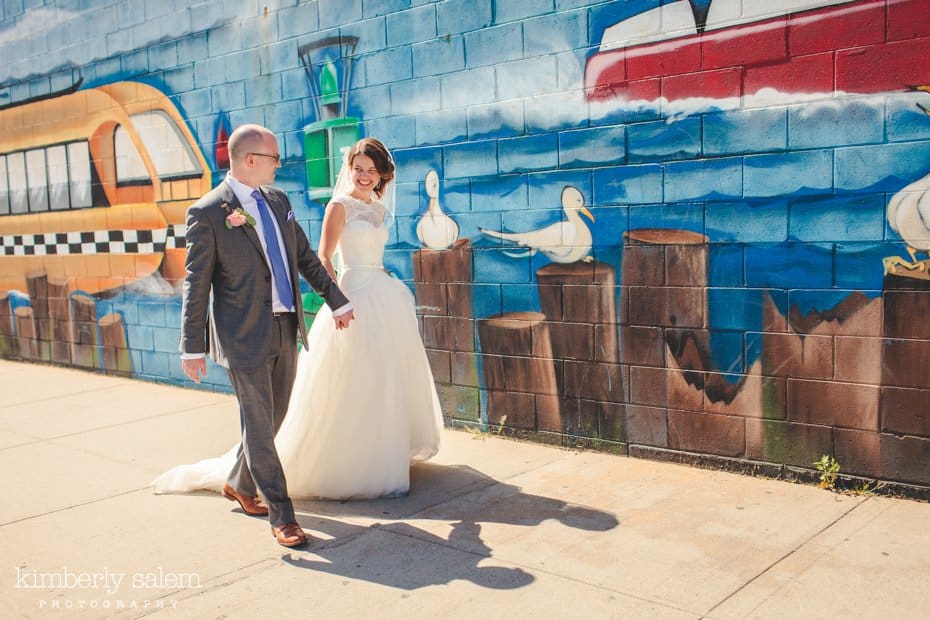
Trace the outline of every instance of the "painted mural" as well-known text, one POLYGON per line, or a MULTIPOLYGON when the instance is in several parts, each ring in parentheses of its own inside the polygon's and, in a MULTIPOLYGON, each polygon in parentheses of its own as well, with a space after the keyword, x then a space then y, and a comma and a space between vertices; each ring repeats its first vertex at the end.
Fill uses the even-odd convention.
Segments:
MULTIPOLYGON (((278 178, 312 240, 317 238, 344 148, 363 135, 377 136, 392 148, 397 165, 398 208, 385 266, 414 289, 423 336, 449 425, 479 425, 549 441, 645 456, 807 470, 824 454, 834 455, 849 475, 920 487, 930 487, 930 413, 926 410, 930 337, 919 318, 930 304, 930 4, 925 0, 662 0, 531 3, 496 0, 318 1, 228 12, 229 3, 120 9, 114 18, 56 6, 2 10, 0 51, 16 59, 0 72, 0 344, 5 354, 187 385, 176 360, 184 209, 225 173, 229 130, 242 122, 260 122, 278 133, 285 158, 278 178)), ((211 366, 207 387, 229 390, 225 374, 211 366)), ((304 305, 314 311, 320 300, 307 289, 304 305)))

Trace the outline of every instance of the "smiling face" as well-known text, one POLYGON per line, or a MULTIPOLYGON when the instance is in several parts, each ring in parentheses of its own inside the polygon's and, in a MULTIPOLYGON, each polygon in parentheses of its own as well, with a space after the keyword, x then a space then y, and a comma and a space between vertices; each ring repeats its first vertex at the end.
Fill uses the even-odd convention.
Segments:
POLYGON ((353 194, 358 198, 365 200, 369 200, 372 192, 381 180, 381 175, 375 164, 374 160, 363 153, 358 153, 352 161, 350 174, 354 189, 353 194))
POLYGON ((349 166, 349 176, 353 184, 352 195, 367 202, 372 197, 381 198, 384 194, 386 187, 394 178, 395 168, 392 158, 384 145, 375 138, 364 138, 356 143, 348 152, 347 159, 349 166))

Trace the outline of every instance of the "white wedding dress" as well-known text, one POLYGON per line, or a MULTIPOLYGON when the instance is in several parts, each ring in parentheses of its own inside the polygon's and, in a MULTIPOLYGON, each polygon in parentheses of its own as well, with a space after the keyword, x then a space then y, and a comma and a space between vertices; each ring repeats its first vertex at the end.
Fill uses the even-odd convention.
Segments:
MULTIPOLYGON (((339 285, 353 305, 355 317, 347 329, 337 330, 328 307, 322 307, 309 332, 307 348, 299 353, 297 375, 287 414, 275 439, 291 498, 358 499, 402 495, 409 491, 409 464, 428 459, 438 451, 443 420, 433 378, 419 333, 413 295, 404 283, 383 271, 382 259, 389 232, 383 222, 383 208, 346 196, 333 199, 346 207, 346 221, 339 244, 342 266, 339 285)), ((174 493, 205 489, 220 492, 235 461, 236 445, 226 455, 172 468, 151 483, 156 493, 174 493)))

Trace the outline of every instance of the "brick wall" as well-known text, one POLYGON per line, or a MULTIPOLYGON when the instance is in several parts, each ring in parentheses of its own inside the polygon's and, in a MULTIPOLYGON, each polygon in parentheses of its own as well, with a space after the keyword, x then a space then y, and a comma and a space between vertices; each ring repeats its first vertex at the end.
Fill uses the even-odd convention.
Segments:
MULTIPOLYGON (((217 146, 224 132, 244 122, 261 122, 278 134, 285 160, 278 178, 315 246, 324 210, 307 178, 305 136, 327 118, 358 119, 358 133, 379 137, 392 148, 397 165, 398 211, 385 261, 416 292, 423 334, 449 424, 489 425, 544 440, 637 454, 802 472, 823 454, 834 454, 848 474, 926 488, 930 485, 930 437, 925 370, 930 348, 920 317, 930 285, 920 265, 886 268, 886 257, 909 259, 904 240, 921 243, 903 220, 888 222, 886 208, 906 188, 913 204, 930 186, 930 93, 919 88, 930 84, 930 12, 917 0, 866 0, 821 6, 795 14, 724 15, 708 0, 687 5, 593 0, 336 0, 263 2, 211 0, 197 4, 144 0, 101 3, 4 1, 0 5, 0 124, 20 128, 27 103, 122 82, 148 83, 179 111, 214 183, 224 174, 217 146), (579 218, 592 240, 566 232, 550 248, 527 256, 517 239, 493 233, 524 233, 571 220, 561 201, 564 187, 576 188, 594 219, 579 218), (445 251, 425 248, 415 229, 430 203, 423 181, 431 169, 440 175, 440 208, 459 225, 459 244, 445 251), (316 90, 325 59, 335 62, 342 102, 325 110, 316 90), (582 257, 566 262, 554 257, 580 246, 582 257), (701 38, 692 22, 707 15, 707 30, 701 38), (317 55, 308 67, 299 49, 317 55)), ((52 359, 53 346, 26 346, 43 338, 41 304, 23 285, 0 286, 0 335, 4 355, 86 366, 187 386, 176 361, 179 303, 176 280, 163 265, 92 295, 96 320, 117 315, 104 330, 71 316, 72 358, 52 359), (94 361, 81 353, 87 345, 101 349, 94 361)), ((8 181, 0 211, 5 252, 30 241, 13 237, 58 231, 30 207, 19 213, 12 194, 16 181, 8 181)), ((2 144, 2 153, 29 151, 32 134, 60 135, 51 120, 2 144)), ((39 263, 0 257, 0 275, 12 284, 39 263)), ((75 277, 72 268, 45 261, 50 281, 75 277)), ((229 390, 224 372, 211 366, 206 388, 229 390)))

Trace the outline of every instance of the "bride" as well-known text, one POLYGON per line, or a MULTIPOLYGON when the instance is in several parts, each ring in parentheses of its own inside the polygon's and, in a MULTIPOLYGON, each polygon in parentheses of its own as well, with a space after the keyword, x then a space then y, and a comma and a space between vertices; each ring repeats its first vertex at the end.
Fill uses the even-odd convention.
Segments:
MULTIPOLYGON (((289 496, 296 498, 356 499, 403 495, 409 491, 409 464, 431 458, 438 450, 443 421, 439 401, 418 328, 413 295, 404 283, 386 273, 381 262, 394 213, 394 164, 389 152, 379 140, 366 137, 355 144, 345 155, 332 199, 326 207, 318 257, 335 278, 334 259, 338 255, 341 268, 337 282, 352 304, 356 318, 350 329, 337 330, 325 305, 309 330, 307 348, 299 354, 297 375, 286 416, 274 440, 285 473, 289 496)), ((223 456, 173 468, 151 482, 156 493, 175 493, 203 489, 221 492, 236 458, 237 445, 223 456)))

